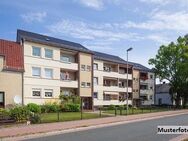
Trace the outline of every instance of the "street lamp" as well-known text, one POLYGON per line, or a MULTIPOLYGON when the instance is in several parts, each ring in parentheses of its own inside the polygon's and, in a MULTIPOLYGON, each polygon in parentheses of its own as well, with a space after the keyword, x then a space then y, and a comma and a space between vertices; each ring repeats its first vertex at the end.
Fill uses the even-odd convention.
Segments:
POLYGON ((126 103, 127 107, 126 105, 126 115, 128 115, 128 52, 132 50, 134 48, 131 47, 127 49, 127 90, 126 103))

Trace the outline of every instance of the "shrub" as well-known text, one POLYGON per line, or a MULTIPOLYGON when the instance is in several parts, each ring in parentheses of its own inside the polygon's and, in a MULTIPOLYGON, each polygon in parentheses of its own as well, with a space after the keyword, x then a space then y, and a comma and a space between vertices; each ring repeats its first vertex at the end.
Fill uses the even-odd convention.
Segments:
POLYGON ((41 107, 39 105, 32 103, 31 103, 27 104, 27 106, 28 110, 34 113, 41 113, 41 107))
POLYGON ((124 110, 124 106, 122 105, 121 105, 117 108, 120 110, 124 110))
POLYGON ((0 115, 5 116, 10 116, 10 112, 8 110, 1 108, 0 109, 0 115))
POLYGON ((40 123, 41 122, 41 118, 40 118, 39 114, 37 114, 31 113, 29 119, 32 124, 40 123))
POLYGON ((75 112, 79 112, 80 110, 80 104, 68 103, 63 105, 62 105, 61 109, 63 110, 61 111, 75 112))
POLYGON ((28 120, 30 112, 27 107, 28 106, 17 106, 11 109, 10 110, 10 116, 16 120, 17 121, 28 120))
POLYGON ((41 105, 41 112, 44 113, 57 112, 58 112, 59 109, 60 111, 60 106, 58 104, 54 103, 55 104, 47 104, 41 105))
POLYGON ((116 106, 115 108, 115 105, 109 105, 108 108, 108 110, 115 110, 116 106))

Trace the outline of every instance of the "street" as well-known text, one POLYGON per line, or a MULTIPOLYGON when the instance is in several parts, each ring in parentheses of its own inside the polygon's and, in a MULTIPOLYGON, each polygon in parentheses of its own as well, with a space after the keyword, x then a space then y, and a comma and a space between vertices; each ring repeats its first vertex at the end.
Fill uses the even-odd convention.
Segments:
POLYGON ((171 117, 167 117, 158 119, 137 122, 119 125, 107 127, 92 129, 91 130, 75 132, 62 134, 58 135, 48 136, 27 140, 30 141, 80 141, 152 141, 168 141, 168 140, 178 136, 179 135, 158 135, 156 134, 158 125, 188 125, 188 114, 184 114, 186 115, 180 115, 171 117))

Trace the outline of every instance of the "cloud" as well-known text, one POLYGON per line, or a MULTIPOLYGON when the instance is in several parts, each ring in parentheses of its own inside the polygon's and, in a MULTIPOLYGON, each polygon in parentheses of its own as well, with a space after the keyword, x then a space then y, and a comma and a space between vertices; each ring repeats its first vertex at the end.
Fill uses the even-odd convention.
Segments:
POLYGON ((156 31, 163 30, 168 30, 182 32, 182 31, 187 32, 188 32, 188 12, 184 11, 177 12, 175 13, 171 13, 163 11, 159 11, 161 12, 157 12, 152 15, 151 15, 150 19, 144 22, 138 23, 130 21, 124 24, 124 26, 130 28, 134 28, 150 30, 158 30, 156 31))
POLYGON ((100 10, 103 9, 104 4, 102 0, 79 0, 80 3, 85 6, 88 7, 92 8, 96 10, 100 10))
POLYGON ((150 4, 156 4, 165 5, 169 3, 171 1, 169 0, 139 0, 142 2, 150 4))
POLYGON ((102 24, 98 24, 94 23, 95 24, 90 24, 85 22, 79 21, 62 20, 60 21, 47 27, 50 32, 61 35, 66 34, 71 36, 75 38, 84 39, 90 39, 92 40, 97 39, 101 39, 111 41, 117 41, 121 40, 130 39, 137 35, 134 33, 130 33, 123 31, 118 31, 118 28, 116 31, 113 29, 113 25, 109 23, 102 24))
POLYGON ((24 21, 28 23, 37 22, 42 22, 47 15, 47 13, 45 12, 29 12, 31 13, 22 14, 21 17, 24 21))
POLYGON ((90 8, 97 10, 103 10, 104 9, 106 4, 120 5, 121 2, 123 2, 123 0, 76 0, 74 1, 78 2, 84 6, 90 8))

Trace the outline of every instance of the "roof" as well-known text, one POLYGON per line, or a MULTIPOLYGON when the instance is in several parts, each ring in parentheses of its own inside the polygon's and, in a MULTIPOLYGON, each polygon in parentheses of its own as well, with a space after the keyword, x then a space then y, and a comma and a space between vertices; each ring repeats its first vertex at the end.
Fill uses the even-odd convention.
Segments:
POLYGON ((170 85, 166 83, 167 84, 157 84, 156 87, 156 94, 169 93, 170 85))
POLYGON ((132 66, 133 64, 133 68, 141 71, 142 72, 153 72, 153 70, 146 67, 138 63, 130 62, 129 62, 132 66))
POLYGON ((121 58, 117 56, 104 53, 94 51, 94 59, 102 60, 107 61, 109 61, 122 64, 126 64, 127 62, 121 58))
POLYGON ((24 69, 23 54, 23 50, 22 46, 15 42, 11 41, 4 40, 0 39, 0 56, 3 56, 5 60, 4 66, 4 70, 15 71, 23 71, 24 69))
POLYGON ((45 35, 35 33, 31 32, 18 29, 17 32, 17 42, 20 42, 22 38, 23 40, 24 38, 24 40, 38 43, 42 44, 55 46, 57 47, 69 49, 79 51, 90 53, 92 53, 92 51, 90 50, 78 43, 68 41, 52 37, 45 35))

